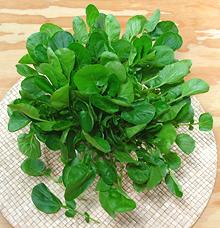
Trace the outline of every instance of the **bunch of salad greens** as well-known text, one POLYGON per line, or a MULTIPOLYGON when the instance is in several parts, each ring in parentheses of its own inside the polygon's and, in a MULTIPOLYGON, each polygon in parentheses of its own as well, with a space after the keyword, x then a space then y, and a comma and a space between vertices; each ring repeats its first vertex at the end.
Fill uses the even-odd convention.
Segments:
POLYGON ((32 192, 32 201, 39 210, 48 214, 55 213, 64 207, 66 217, 73 217, 77 214, 83 216, 87 222, 94 219, 86 212, 81 212, 76 209, 76 199, 98 178, 96 189, 99 195, 100 204, 109 215, 113 217, 118 213, 131 211, 136 208, 136 204, 123 189, 122 179, 127 176, 133 184, 134 190, 140 192, 153 189, 164 180, 169 191, 177 197, 182 197, 183 193, 181 186, 176 179, 175 172, 181 166, 181 159, 177 153, 171 149, 175 142, 184 154, 191 154, 195 147, 195 141, 190 135, 183 133, 177 133, 177 129, 184 124, 191 131, 197 125, 201 131, 208 131, 212 129, 213 122, 212 117, 209 113, 201 114, 198 122, 194 123, 194 112, 191 102, 191 95, 208 92, 209 88, 208 84, 201 79, 195 78, 185 81, 184 78, 189 74, 191 66, 191 60, 177 60, 173 52, 182 46, 182 39, 174 22, 170 21, 160 21, 160 11, 156 10, 148 20, 141 14, 130 18, 126 25, 125 33, 121 36, 120 25, 115 16, 100 13, 96 7, 90 4, 86 9, 86 24, 81 17, 73 17, 73 34, 64 30, 58 26, 50 23, 43 24, 40 28, 40 32, 32 34, 27 40, 26 46, 28 53, 22 57, 17 65, 17 72, 25 78, 21 81, 20 97, 7 106, 10 118, 8 126, 9 131, 14 132, 23 128, 28 125, 30 132, 19 135, 18 140, 19 151, 27 157, 20 166, 23 172, 30 176, 51 176, 51 171, 41 159, 41 144, 45 144, 51 151, 59 151, 63 167, 62 176, 58 178, 58 182, 64 186, 64 204, 42 183, 35 186, 32 192))

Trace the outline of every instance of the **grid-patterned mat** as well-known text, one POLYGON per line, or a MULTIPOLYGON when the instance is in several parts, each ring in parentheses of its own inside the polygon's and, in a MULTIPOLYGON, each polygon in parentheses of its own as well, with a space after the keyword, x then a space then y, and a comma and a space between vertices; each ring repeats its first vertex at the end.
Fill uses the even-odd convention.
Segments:
MULTIPOLYGON (((95 227, 143 227, 168 228, 189 227, 195 223, 205 207, 211 194, 214 185, 216 173, 217 153, 216 145, 213 133, 201 133, 198 129, 194 129, 192 135, 197 142, 196 149, 189 157, 181 153, 182 163, 182 167, 178 172, 177 177, 183 187, 184 196, 181 200, 177 199, 168 192, 164 184, 151 191, 139 194, 135 193, 132 188, 130 183, 124 180, 124 187, 132 198, 137 202, 137 207, 134 212, 120 215, 114 220, 110 218, 100 206, 93 186, 83 194, 84 200, 78 200, 78 208, 82 211, 88 211, 92 216, 100 221, 99 225, 93 223, 88 225, 84 221, 81 217, 77 216, 73 219, 65 217, 63 209, 58 214, 48 215, 39 212, 33 205, 30 197, 32 188, 36 184, 43 182, 57 195, 62 199, 63 192, 62 188, 51 181, 43 177, 29 177, 22 173, 19 167, 24 157, 18 150, 16 141, 17 135, 22 132, 12 133, 7 132, 7 126, 8 118, 6 108, 8 103, 18 96, 19 84, 18 82, 7 94, 0 104, 0 210, 7 220, 15 227, 28 228, 32 228, 95 227)), ((44 159, 49 165, 53 164, 53 172, 57 174, 60 172, 60 165, 58 162, 58 156, 55 152, 49 153, 44 147, 44 159)), ((203 110, 198 101, 193 98, 193 105, 195 109, 196 119, 203 110)), ((178 147, 173 148, 178 152, 178 147)), ((180 131, 187 131, 183 129, 180 131)))

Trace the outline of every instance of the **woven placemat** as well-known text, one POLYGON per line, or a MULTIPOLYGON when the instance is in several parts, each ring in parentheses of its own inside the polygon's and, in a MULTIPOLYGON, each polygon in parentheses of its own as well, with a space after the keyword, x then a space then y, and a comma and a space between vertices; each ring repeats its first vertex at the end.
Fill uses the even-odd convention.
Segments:
MULTIPOLYGON (((51 190, 63 200, 63 191, 61 187, 44 177, 29 177, 22 173, 19 167, 24 158, 22 154, 18 151, 17 142, 17 137, 22 131, 14 133, 9 133, 7 129, 8 118, 6 109, 8 104, 18 96, 20 84, 18 82, 6 95, 4 99, 0 102, 0 198, 0 211, 4 216, 14 227, 29 228, 43 228, 84 227, 156 227, 169 228, 188 227, 192 226, 199 217, 204 209, 212 192, 216 175, 217 151, 213 132, 207 133, 202 133, 196 127, 191 134, 197 143, 194 153, 189 156, 184 155, 174 146, 175 151, 179 153, 182 159, 182 165, 177 174, 177 178, 183 187, 184 195, 182 199, 177 199, 169 193, 165 185, 162 184, 155 189, 144 193, 138 194, 134 192, 132 187, 128 180, 124 180, 124 187, 128 193, 137 203, 137 207, 135 211, 126 214, 120 215, 114 220, 101 208, 94 190, 94 185, 86 191, 83 195, 84 200, 77 200, 78 209, 82 211, 88 211, 92 216, 100 221, 99 225, 93 223, 88 225, 81 217, 77 216, 73 219, 65 217, 63 209, 56 214, 47 215, 38 211, 33 204, 31 200, 31 190, 37 183, 44 182, 51 190)), ((59 163, 58 154, 53 152, 49 153, 47 149, 43 147, 43 157, 46 163, 53 168, 52 172, 57 176, 61 170, 61 164, 59 163)), ((193 98, 193 105, 195 109, 195 114, 196 120, 203 110, 198 101, 193 98)), ((187 129, 181 129, 182 133, 187 129)))

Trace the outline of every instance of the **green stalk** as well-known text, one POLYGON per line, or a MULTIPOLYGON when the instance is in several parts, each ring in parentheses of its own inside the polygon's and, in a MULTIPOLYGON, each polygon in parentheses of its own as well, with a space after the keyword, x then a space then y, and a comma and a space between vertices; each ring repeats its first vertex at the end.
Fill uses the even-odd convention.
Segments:
MULTIPOLYGON (((84 217, 85 217, 84 213, 77 210, 74 210, 76 213, 84 217)), ((94 222, 99 224, 100 222, 99 221, 95 219, 90 216, 90 219, 94 222)), ((67 206, 63 204, 60 206, 65 209, 72 209, 67 206)))

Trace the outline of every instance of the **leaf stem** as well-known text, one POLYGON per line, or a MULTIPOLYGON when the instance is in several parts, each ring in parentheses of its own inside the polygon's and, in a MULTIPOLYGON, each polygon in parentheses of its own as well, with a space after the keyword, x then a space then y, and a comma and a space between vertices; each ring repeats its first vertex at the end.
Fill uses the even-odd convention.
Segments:
POLYGON ((169 102, 168 103, 168 104, 172 104, 176 102, 181 100, 183 97, 184 96, 181 96, 169 102))
POLYGON ((118 186, 121 190, 122 188, 122 184, 123 174, 123 170, 124 168, 123 164, 120 164, 120 175, 118 179, 118 186))
MULTIPOLYGON (((95 219, 90 216, 90 219, 94 222, 99 224, 100 222, 99 221, 95 219)), ((76 212, 77 213, 82 216, 85 217, 84 213, 81 212, 77 210, 75 210, 76 212)))
POLYGON ((195 123, 180 123, 177 125, 181 126, 185 126, 189 127, 191 125, 198 125, 200 123, 197 122, 195 123))
MULTIPOLYGON (((76 213, 84 217, 85 217, 84 213, 77 210, 75 210, 76 213)), ((100 222, 99 221, 95 219, 90 216, 90 219, 94 222, 99 224, 100 222)), ((71 209, 69 207, 63 204, 60 206, 65 209, 71 209)))

